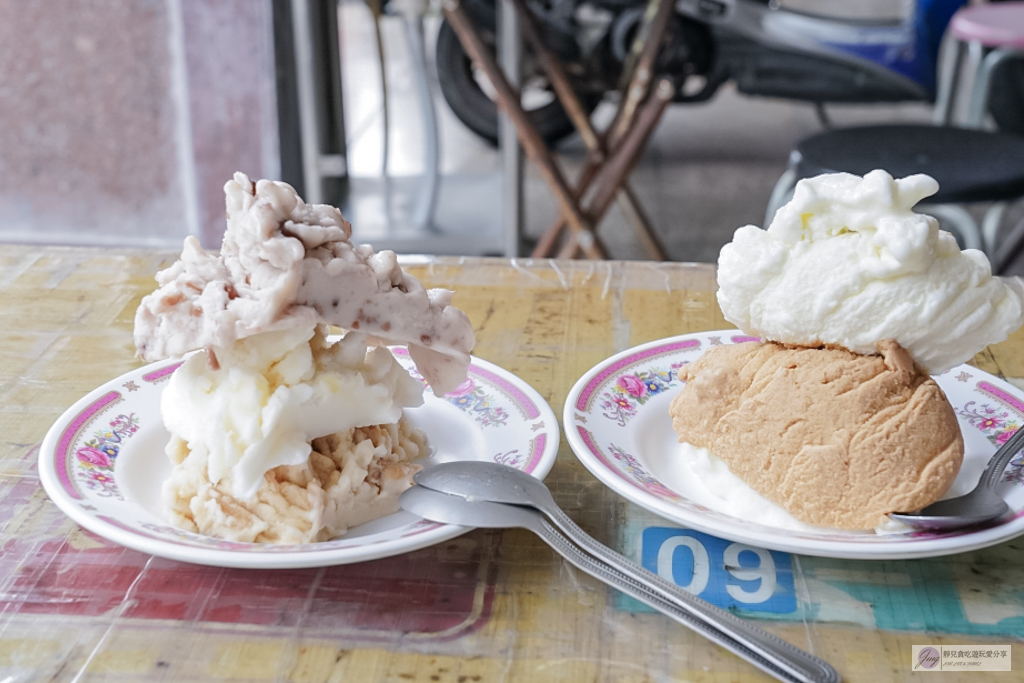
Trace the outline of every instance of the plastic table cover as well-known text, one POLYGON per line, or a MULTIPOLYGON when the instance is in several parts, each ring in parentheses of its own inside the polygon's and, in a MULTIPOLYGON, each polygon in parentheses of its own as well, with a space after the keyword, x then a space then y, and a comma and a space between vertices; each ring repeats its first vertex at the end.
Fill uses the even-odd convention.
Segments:
MULTIPOLYGON (((169 251, 70 248, 0 245, 0 643, 0 682, 43 681, 416 681, 454 683, 505 681, 692 681, 702 683, 771 680, 752 666, 571 568, 526 531, 474 531, 440 545, 383 560, 305 570, 222 569, 169 561, 122 548, 82 530, 57 510, 40 487, 36 466, 39 443, 54 420, 87 391, 137 366, 130 329, 139 299, 154 288, 153 274, 177 256, 169 251)), ((833 663, 846 681, 916 681, 910 656, 914 644, 1012 644, 1012 673, 945 673, 945 680, 1014 679, 1024 668, 1024 539, 961 555, 912 561, 849 561, 773 553, 772 596, 757 603, 731 601, 719 538, 691 534, 708 552, 706 597, 833 663)), ((677 334, 728 327, 715 302, 715 269, 709 264, 567 261, 425 257, 404 262, 427 286, 449 287, 479 336, 475 354, 524 378, 548 400, 557 416, 574 381, 600 360, 636 344, 677 334)), ((594 536, 638 560, 681 530, 614 495, 583 468, 564 441, 548 483, 560 505, 594 536)), ((976 366, 1009 379, 1024 378, 1024 332, 976 356, 976 366)), ((673 576, 681 585, 696 568, 683 562, 673 576)))

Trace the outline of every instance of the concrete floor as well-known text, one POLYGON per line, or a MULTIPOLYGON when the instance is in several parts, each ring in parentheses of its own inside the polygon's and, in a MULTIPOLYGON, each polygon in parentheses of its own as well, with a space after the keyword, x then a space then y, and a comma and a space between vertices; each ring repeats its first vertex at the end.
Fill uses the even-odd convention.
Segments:
MULTIPOLYGON (((822 130, 813 107, 805 103, 743 96, 727 85, 708 103, 670 106, 630 181, 673 261, 713 262, 738 227, 749 224, 761 225, 773 186, 786 167, 789 152, 799 139, 822 130)), ((380 71, 370 19, 363 3, 346 1, 341 6, 343 76, 350 172, 356 185, 369 189, 383 170, 380 71)), ((500 197, 495 184, 490 192, 467 193, 443 189, 466 178, 500 177, 500 155, 461 126, 439 94, 435 96, 441 142, 442 199, 435 231, 444 237, 467 230, 499 229, 500 197)), ((400 20, 386 17, 383 28, 391 112, 388 175, 412 179, 423 172, 422 134, 400 20)), ((929 121, 930 107, 921 103, 904 105, 830 106, 827 111, 835 126, 882 122, 929 121)), ((526 163, 524 186, 524 230, 527 237, 539 237, 557 215, 555 200, 532 164, 526 163)), ((644 259, 645 255, 618 209, 614 206, 597 229, 614 259, 644 259)), ((357 239, 361 232, 376 244, 389 235, 379 210, 350 215, 357 239)), ((585 151, 581 140, 575 135, 558 146, 559 162, 570 180, 578 174, 585 151)), ((1007 213, 1004 230, 1019 220, 1024 211, 1020 202, 1007 213)), ((608 119, 615 106, 604 102, 595 113, 595 122, 608 119)), ((436 30, 437 18, 428 22, 428 59, 432 58, 431 36, 436 30)), ((1018 258, 1006 272, 1024 275, 1024 258, 1018 258)))

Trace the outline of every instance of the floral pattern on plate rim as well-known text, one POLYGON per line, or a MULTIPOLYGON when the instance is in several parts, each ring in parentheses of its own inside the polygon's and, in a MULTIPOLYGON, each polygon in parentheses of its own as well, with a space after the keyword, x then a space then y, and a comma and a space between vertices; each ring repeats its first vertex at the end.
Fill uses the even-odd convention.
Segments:
POLYGON ((115 463, 120 451, 123 441, 135 434, 139 428, 139 418, 134 412, 127 415, 121 413, 109 421, 109 427, 95 431, 93 437, 85 441, 75 452, 75 471, 76 479, 101 497, 110 497, 123 500, 115 479, 115 463))
POLYGON ((547 434, 541 434, 531 440, 530 448, 528 452, 524 453, 520 453, 518 449, 494 455, 492 459, 497 463, 501 464, 528 472, 532 472, 545 449, 547 441, 547 434))
MULTIPOLYGON (((961 408, 956 410, 957 414, 970 424, 980 430, 996 448, 1000 447, 1021 427, 1024 416, 1024 403, 990 383, 982 380, 976 384, 975 390, 987 397, 992 398, 1010 410, 1005 410, 990 403, 983 403, 975 407, 976 401, 970 401, 961 408)), ((1024 486, 1024 452, 1012 458, 1003 474, 1002 481, 1024 486)))
MULTIPOLYGON (((644 489, 653 494, 667 499, 677 501, 684 499, 664 485, 655 477, 647 472, 638 460, 633 456, 614 444, 610 443, 608 449, 612 456, 619 464, 619 471, 629 475, 633 481, 642 485, 644 489)), ((700 509, 704 506, 695 505, 700 509)))
MULTIPOLYGON (((499 405, 496 395, 505 397, 524 419, 530 420, 539 416, 540 412, 536 405, 520 390, 500 377, 482 368, 471 365, 466 379, 455 388, 441 398, 469 415, 483 427, 498 427, 506 425, 510 416, 506 407, 499 405), (488 393, 487 387, 491 388, 497 393, 488 393)), ((400 347, 391 349, 393 353, 412 376, 425 383, 426 381, 413 364, 406 349, 400 347)))
POLYGON ((690 361, 673 362, 668 368, 657 366, 637 370, 619 375, 611 388, 601 393, 600 406, 603 416, 614 421, 620 426, 625 426, 628 421, 637 414, 638 409, 651 398, 677 385, 679 381, 677 375, 678 370, 690 361))
MULTIPOLYGON (((590 411, 592 402, 600 398, 599 391, 602 395, 611 393, 614 389, 604 390, 607 383, 614 381, 617 383, 621 377, 628 376, 631 368, 645 362, 649 362, 655 359, 659 359, 663 356, 676 353, 698 351, 703 343, 695 338, 661 345, 632 354, 616 362, 604 369, 588 382, 581 392, 575 407, 580 411, 590 411)), ((650 374, 654 368, 649 367, 643 371, 650 374)), ((681 367, 684 363, 680 362, 677 367, 681 367)), ((632 382, 626 380, 627 385, 632 382)), ((635 371, 633 375, 639 374, 635 371)))
POLYGON ((470 415, 483 427, 500 427, 506 425, 509 416, 506 410, 497 404, 494 395, 488 393, 484 387, 479 385, 473 377, 469 376, 458 386, 443 397, 444 400, 470 415))

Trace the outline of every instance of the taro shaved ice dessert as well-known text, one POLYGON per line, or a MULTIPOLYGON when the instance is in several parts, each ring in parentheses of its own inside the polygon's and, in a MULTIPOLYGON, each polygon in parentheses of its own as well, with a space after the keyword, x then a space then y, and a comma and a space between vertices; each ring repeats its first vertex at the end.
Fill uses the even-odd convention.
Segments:
POLYGON ((414 461, 429 454, 425 435, 411 425, 404 410, 422 405, 424 387, 394 357, 387 345, 405 345, 420 375, 439 396, 464 381, 475 339, 468 317, 451 305, 452 291, 426 288, 401 268, 394 253, 351 242, 351 226, 334 206, 306 204, 288 184, 266 180, 254 182, 239 172, 225 186, 228 225, 219 254, 205 251, 194 237, 187 238, 179 261, 157 274, 158 289, 142 300, 135 319, 135 340, 140 356, 149 361, 193 353, 172 375, 161 397, 161 413, 171 437, 166 450, 174 468, 163 489, 165 509, 172 523, 186 530, 239 542, 305 543, 336 538, 352 527, 397 511, 398 497, 421 467, 414 461), (329 324, 343 329, 340 340, 329 340, 329 324))
POLYGON ((712 348, 678 374, 686 383, 669 409, 679 440, 723 461, 733 475, 800 523, 852 530, 881 529, 889 513, 915 511, 941 498, 956 477, 963 459, 963 441, 953 408, 932 376, 967 361, 989 344, 1004 340, 1023 323, 1021 297, 1007 281, 993 276, 987 257, 977 250, 960 250, 952 234, 940 230, 935 219, 912 208, 939 188, 933 179, 923 174, 897 179, 878 169, 862 177, 849 174, 827 174, 798 182, 792 200, 780 209, 766 231, 751 225, 739 229, 719 254, 718 301, 727 320, 761 341, 712 348))

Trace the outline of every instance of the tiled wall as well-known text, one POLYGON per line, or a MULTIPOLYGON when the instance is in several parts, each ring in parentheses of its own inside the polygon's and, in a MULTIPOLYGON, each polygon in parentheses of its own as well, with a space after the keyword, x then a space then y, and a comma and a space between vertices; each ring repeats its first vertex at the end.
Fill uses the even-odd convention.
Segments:
POLYGON ((195 233, 207 247, 217 247, 224 225, 222 186, 236 169, 257 177, 280 176, 270 0, 69 0, 32 2, 0 0, 0 241, 93 244, 180 246, 183 236, 195 233))

